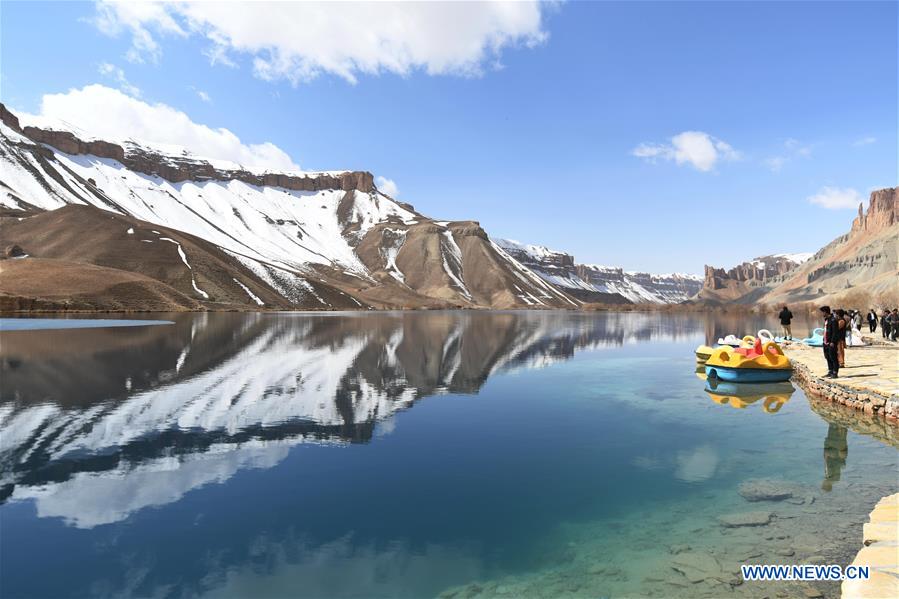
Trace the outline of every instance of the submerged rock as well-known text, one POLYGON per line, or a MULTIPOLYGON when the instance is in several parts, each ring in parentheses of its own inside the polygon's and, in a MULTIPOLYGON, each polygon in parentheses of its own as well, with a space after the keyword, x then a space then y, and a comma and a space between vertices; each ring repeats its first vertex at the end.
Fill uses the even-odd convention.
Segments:
POLYGON ((680 553, 671 560, 672 568, 682 574, 689 582, 694 583, 702 582, 708 578, 714 578, 722 576, 722 569, 720 564, 714 556, 706 553, 692 552, 693 551, 680 553))
POLYGON ((750 512, 745 512, 726 514, 718 517, 718 520, 721 525, 728 528, 752 526, 763 526, 769 524, 773 518, 773 513, 765 511, 752 511, 750 512))
POLYGON ((752 502, 763 501, 780 501, 792 498, 794 490, 790 484, 784 481, 777 481, 765 479, 753 479, 742 482, 739 488, 739 492, 742 497, 748 501, 752 502))

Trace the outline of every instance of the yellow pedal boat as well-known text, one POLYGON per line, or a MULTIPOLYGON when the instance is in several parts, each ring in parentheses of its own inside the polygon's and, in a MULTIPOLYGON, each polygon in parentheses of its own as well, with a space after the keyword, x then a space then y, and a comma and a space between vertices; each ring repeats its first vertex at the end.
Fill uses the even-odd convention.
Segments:
POLYGON ((706 362, 715 350, 716 349, 712 347, 707 345, 701 345, 696 348, 695 353, 697 362, 702 363, 706 362))
POLYGON ((709 379, 732 382, 753 383, 779 382, 789 380, 792 373, 792 366, 790 361, 784 354, 780 346, 773 342, 763 344, 757 343, 755 349, 741 353, 730 347, 716 348, 705 363, 706 373, 709 379))

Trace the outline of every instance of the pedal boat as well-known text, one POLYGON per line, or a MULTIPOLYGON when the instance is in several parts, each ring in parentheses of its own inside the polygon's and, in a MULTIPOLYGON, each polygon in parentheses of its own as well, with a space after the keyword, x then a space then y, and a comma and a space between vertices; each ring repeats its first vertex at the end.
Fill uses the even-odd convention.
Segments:
POLYGON ((700 345, 695 349, 696 361, 701 364, 705 363, 715 350, 716 349, 712 347, 707 345, 700 345))
POLYGON ((718 339, 718 345, 725 345, 733 347, 749 347, 755 344, 757 338, 751 335, 746 335, 741 339, 732 334, 730 334, 725 337, 718 339))
POLYGON ((823 340, 824 328, 817 328, 813 330, 811 337, 801 340, 802 343, 813 347, 819 347, 823 346, 823 340))
POLYGON ((791 376, 792 368, 790 360, 784 355, 782 350, 776 343, 770 342, 763 344, 759 342, 752 348, 743 348, 735 349, 728 347, 717 348, 706 362, 706 376, 711 380, 742 383, 762 383, 788 381, 791 376))

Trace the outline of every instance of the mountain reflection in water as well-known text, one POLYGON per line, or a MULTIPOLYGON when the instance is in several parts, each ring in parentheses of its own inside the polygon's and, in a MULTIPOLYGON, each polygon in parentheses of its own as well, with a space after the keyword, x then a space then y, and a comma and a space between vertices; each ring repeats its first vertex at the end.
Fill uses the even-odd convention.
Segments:
MULTIPOLYGON (((3 559, 0 563, 0 594, 7 596, 430 596, 471 581, 544 573, 571 562, 572 551, 619 568, 669 557, 667 550, 722 513, 746 508, 736 487, 748 478, 785 478, 831 489, 814 504, 844 513, 844 500, 858 502, 858 475, 878 494, 896 456, 870 438, 887 435, 857 416, 814 404, 790 386, 707 388, 694 374, 693 348, 711 337, 763 328, 764 320, 693 314, 526 312, 419 312, 364 314, 192 314, 168 316, 176 324, 160 327, 0 332, 0 470, 3 559)), ((644 573, 630 579, 604 578, 584 596, 639 596, 644 573)))
POLYGON ((185 492, 207 483, 226 480, 241 468, 267 468, 277 463, 298 443, 351 443, 371 441, 378 425, 389 430, 391 416, 422 398, 438 393, 475 394, 492 374, 513 369, 540 367, 571 358, 577 350, 659 339, 680 339, 702 330, 695 317, 674 318, 651 314, 576 315, 550 312, 444 313, 323 314, 319 315, 223 314, 174 315, 175 326, 132 329, 94 329, 4 333, 0 393, 0 479, 3 500, 36 499, 40 516, 57 516, 80 528, 122 520, 137 509, 177 501, 185 492))

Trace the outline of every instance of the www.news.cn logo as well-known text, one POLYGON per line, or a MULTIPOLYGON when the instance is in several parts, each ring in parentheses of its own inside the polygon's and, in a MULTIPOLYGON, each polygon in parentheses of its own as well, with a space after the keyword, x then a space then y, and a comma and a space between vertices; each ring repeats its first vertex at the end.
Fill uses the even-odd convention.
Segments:
POLYGON ((838 565, 742 565, 741 570, 744 581, 783 580, 808 581, 819 580, 839 581, 844 580, 867 580, 869 576, 869 566, 846 566, 845 569, 838 565))

